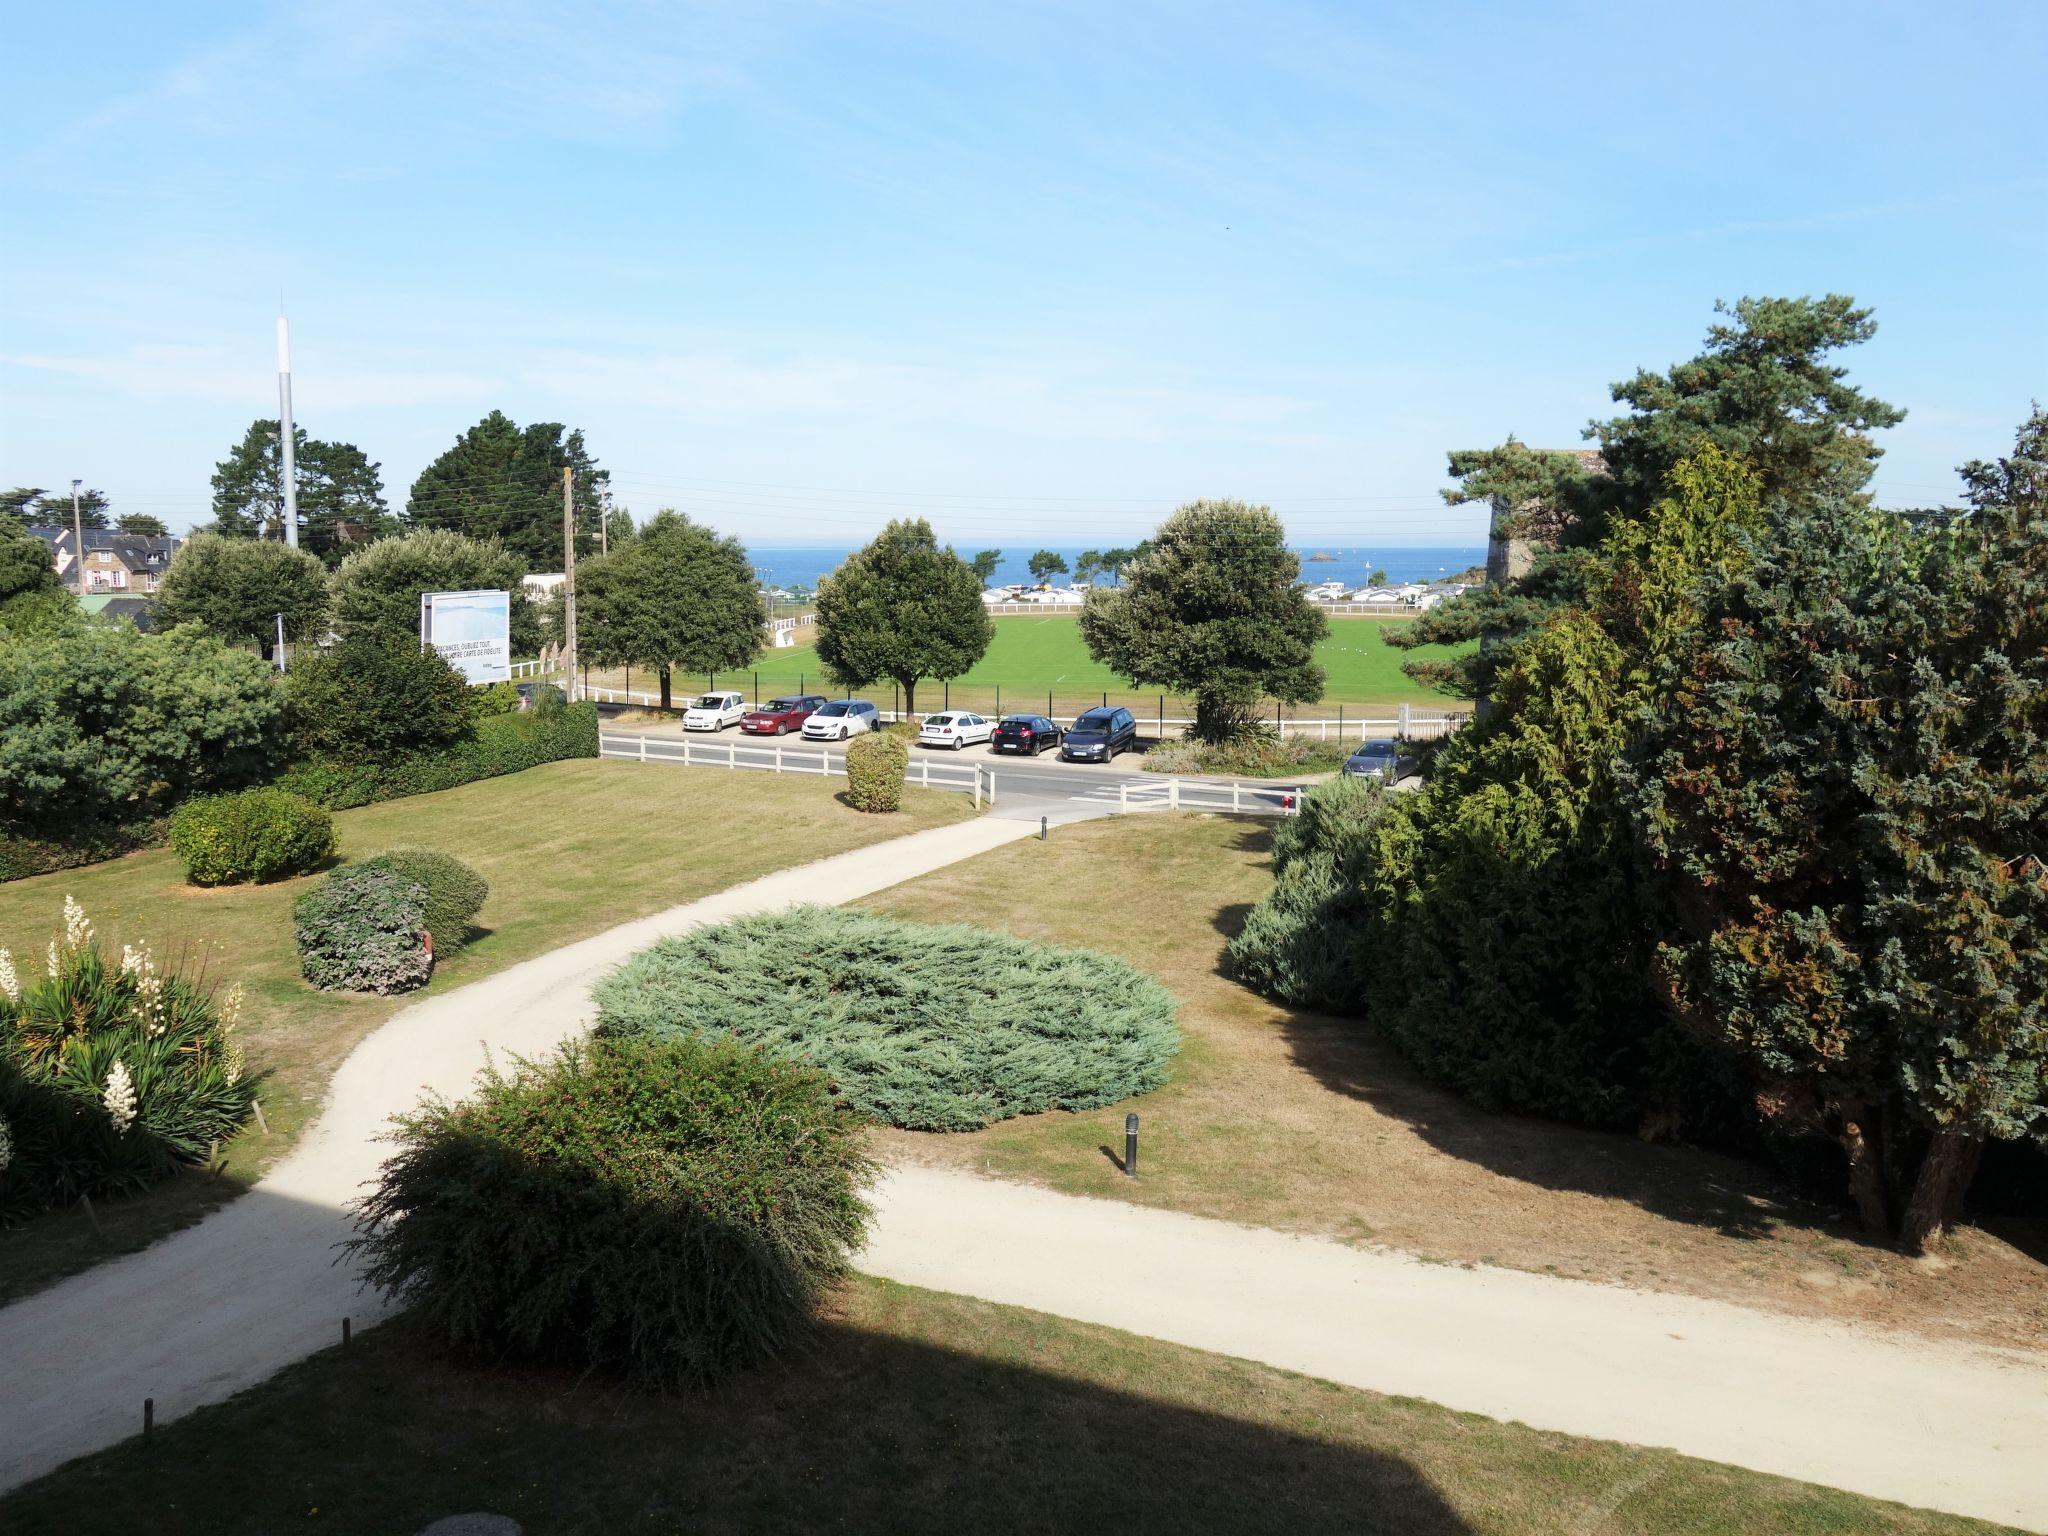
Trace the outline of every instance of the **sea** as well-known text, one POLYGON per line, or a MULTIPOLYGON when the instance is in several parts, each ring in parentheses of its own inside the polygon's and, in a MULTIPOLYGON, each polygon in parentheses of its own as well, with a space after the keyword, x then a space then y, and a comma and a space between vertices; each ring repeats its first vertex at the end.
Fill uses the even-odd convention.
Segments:
MULTIPOLYGON (((1446 547, 1359 546, 1300 546, 1303 582, 1311 584, 1335 580, 1353 587, 1363 586, 1374 569, 1383 569, 1392 583, 1445 580, 1485 562, 1485 545, 1446 547)), ((787 588, 798 583, 814 589, 820 577, 830 574, 852 551, 851 547, 750 547, 749 552, 764 586, 787 588)), ((1026 544, 1003 547, 1003 556, 992 585, 1003 586, 1033 582, 1027 559, 1044 545, 1026 544)), ((1082 548, 1050 546, 1072 566, 1082 548)), ((961 556, 970 558, 976 550, 959 546, 961 556)))

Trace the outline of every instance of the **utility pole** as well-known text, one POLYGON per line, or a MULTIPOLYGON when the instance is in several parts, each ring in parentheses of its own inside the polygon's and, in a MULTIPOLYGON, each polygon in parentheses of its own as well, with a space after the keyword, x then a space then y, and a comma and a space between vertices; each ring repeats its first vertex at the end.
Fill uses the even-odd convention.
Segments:
POLYGON ((74 478, 71 482, 71 491, 74 515, 74 528, 76 575, 75 579, 77 592, 82 596, 86 591, 85 548, 83 541, 79 489, 82 480, 74 478))
POLYGON ((288 323, 281 313, 277 322, 281 449, 281 473, 283 536, 289 546, 296 548, 299 542, 297 522, 295 472, 295 433, 292 415, 288 323))
POLYGON ((575 537, 573 495, 573 468, 565 464, 563 471, 564 608, 563 663, 565 697, 572 702, 578 699, 576 664, 577 637, 575 579, 575 537))

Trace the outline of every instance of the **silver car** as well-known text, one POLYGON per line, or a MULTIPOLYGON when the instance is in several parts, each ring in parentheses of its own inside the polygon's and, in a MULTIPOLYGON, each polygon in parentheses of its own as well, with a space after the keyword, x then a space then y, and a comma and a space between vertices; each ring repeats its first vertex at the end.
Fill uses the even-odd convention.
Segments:
POLYGON ((1419 762, 1414 756, 1401 750, 1401 743, 1392 739, 1366 740, 1344 763, 1343 772, 1350 776, 1377 778, 1390 787, 1419 773, 1419 762))

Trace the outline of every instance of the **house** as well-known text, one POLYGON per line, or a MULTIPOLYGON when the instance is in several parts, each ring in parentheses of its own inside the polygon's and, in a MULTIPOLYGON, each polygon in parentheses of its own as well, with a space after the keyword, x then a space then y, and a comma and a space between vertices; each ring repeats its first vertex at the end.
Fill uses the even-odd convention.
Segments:
POLYGON ((62 582, 88 593, 153 594, 182 540, 174 537, 133 534, 101 529, 84 529, 84 582, 78 583, 77 542, 72 529, 49 525, 31 525, 28 530, 51 548, 52 564, 62 582))
POLYGON ((143 633, 153 633, 154 625, 151 602, 147 597, 98 592, 89 592, 80 597, 79 603, 83 611, 127 622, 143 633))

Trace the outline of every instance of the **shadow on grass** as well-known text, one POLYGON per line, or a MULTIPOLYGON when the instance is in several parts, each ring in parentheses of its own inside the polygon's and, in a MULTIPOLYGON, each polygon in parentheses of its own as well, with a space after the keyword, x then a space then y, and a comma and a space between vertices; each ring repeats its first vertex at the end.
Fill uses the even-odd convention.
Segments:
POLYGON ((642 1396, 572 1372, 450 1362, 402 1318, 231 1400, 63 1469, 0 1504, 0 1524, 15 1532, 267 1533, 315 1520, 327 1532, 405 1532, 454 1513, 485 1509, 517 1518, 530 1532, 1103 1530, 1181 1532, 1344 1530, 1431 1536, 1471 1529, 1405 1459, 1175 1402, 1232 1382, 1239 1367, 1193 1355, 1151 1395, 1103 1384, 1161 1371, 1155 1347, 1025 1314, 890 1289, 871 1307, 902 1312, 911 1326, 947 1335, 938 1342, 844 1322, 824 1326, 801 1358, 705 1395, 642 1396))

